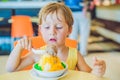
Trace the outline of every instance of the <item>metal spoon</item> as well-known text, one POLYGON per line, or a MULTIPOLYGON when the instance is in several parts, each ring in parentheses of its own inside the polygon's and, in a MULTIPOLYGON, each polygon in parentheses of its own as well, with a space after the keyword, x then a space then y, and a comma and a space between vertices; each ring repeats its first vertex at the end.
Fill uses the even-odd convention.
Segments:
POLYGON ((39 50, 32 48, 32 52, 35 54, 44 54, 45 52, 45 50, 39 50))

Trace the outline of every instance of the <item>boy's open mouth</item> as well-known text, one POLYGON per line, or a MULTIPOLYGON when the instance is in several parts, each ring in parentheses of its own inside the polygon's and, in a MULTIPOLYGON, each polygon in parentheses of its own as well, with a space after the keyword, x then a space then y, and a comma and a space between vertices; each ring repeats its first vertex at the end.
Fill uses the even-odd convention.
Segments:
POLYGON ((55 42, 58 41, 54 38, 51 38, 50 40, 51 42, 55 42))

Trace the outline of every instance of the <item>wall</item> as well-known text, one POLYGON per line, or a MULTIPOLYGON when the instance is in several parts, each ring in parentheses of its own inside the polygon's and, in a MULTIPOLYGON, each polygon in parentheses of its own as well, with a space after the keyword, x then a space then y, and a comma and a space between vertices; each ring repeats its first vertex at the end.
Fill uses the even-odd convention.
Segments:
POLYGON ((113 5, 109 6, 101 6, 97 7, 96 12, 96 17, 99 18, 107 20, 110 20, 120 22, 120 5, 113 5))

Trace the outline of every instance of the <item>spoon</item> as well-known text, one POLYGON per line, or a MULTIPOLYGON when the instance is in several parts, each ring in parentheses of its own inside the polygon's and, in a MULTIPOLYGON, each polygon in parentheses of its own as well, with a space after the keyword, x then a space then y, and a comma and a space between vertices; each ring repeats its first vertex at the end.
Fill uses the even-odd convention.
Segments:
POLYGON ((35 54, 44 54, 45 52, 45 50, 39 50, 32 48, 32 52, 35 54))

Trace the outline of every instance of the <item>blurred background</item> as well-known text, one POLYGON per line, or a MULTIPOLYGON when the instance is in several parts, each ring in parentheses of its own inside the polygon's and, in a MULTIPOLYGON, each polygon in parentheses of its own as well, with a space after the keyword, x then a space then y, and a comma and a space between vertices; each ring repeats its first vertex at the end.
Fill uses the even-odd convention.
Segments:
MULTIPOLYGON (((93 56, 97 56, 98 58, 106 60, 107 68, 105 75, 107 77, 111 79, 112 80, 120 80, 120 76, 119 78, 120 72, 119 68, 120 64, 120 0, 80 0, 82 1, 78 4, 86 8, 83 8, 84 14, 88 20, 90 24, 90 32, 88 37, 87 44, 88 44, 86 48, 87 52, 84 57, 87 63, 92 67, 92 58, 93 56)), ((0 0, 0 74, 2 74, 6 73, 5 66, 6 61, 11 51, 12 50, 11 45, 13 45, 13 42, 11 42, 11 29, 12 23, 11 16, 20 15, 26 15, 30 17, 32 24, 34 35, 35 36, 39 35, 38 34, 38 13, 41 8, 45 5, 50 2, 63 2, 68 0, 0 0)), ((70 0, 75 2, 78 0, 70 0)))

